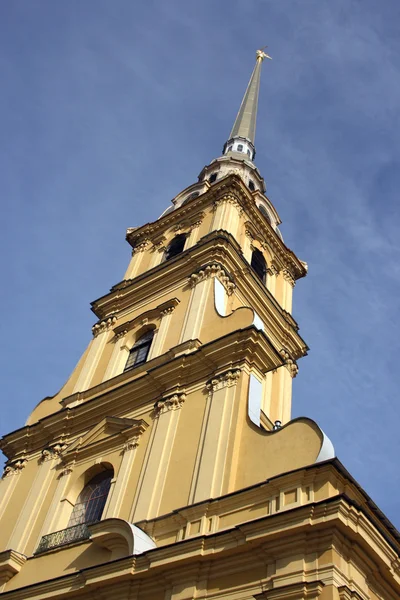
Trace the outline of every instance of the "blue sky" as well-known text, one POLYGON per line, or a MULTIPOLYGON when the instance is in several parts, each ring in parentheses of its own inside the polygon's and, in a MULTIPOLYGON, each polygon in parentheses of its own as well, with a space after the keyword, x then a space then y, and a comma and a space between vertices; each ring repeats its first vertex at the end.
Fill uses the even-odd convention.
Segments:
POLYGON ((400 275, 399 210, 400 3, 396 0, 249 0, 189 1, 71 0, 67 2, 14 0, 0 7, 0 168, 2 293, 0 298, 2 319, 1 372, 3 404, 0 431, 4 433, 22 426, 34 404, 59 389, 90 340, 94 318, 88 305, 122 278, 131 253, 124 237, 126 228, 154 220, 181 189, 194 182, 203 166, 219 154, 228 135, 254 63, 255 49, 267 43, 274 60, 263 65, 256 143, 256 163, 267 182, 267 193, 283 220, 281 228, 287 245, 309 264, 309 276, 296 284, 293 313, 310 348, 294 385, 293 416, 306 415, 316 420, 333 441, 339 458, 394 523, 400 527, 399 426, 399 331, 400 275))

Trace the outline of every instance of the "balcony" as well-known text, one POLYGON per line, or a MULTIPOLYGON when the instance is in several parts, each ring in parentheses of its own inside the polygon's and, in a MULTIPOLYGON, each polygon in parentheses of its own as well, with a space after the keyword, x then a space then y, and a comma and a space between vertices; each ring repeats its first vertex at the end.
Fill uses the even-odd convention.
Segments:
POLYGON ((74 543, 83 540, 89 539, 90 533, 87 524, 80 524, 43 536, 35 553, 37 555, 53 549, 74 543))

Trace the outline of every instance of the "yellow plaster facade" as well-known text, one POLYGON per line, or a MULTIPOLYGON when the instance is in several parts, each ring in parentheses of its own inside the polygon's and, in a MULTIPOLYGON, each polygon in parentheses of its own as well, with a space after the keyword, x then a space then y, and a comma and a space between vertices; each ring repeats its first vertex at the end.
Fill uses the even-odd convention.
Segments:
POLYGON ((91 340, 78 365, 61 391, 37 404, 24 427, 1 438, 1 446, 8 459, 0 485, 0 593, 11 600, 32 598, 189 600, 198 599, 393 600, 400 598, 400 536, 335 457, 332 445, 315 422, 306 418, 291 420, 292 380, 298 373, 297 361, 308 352, 291 312, 294 283, 306 275, 307 267, 282 241, 277 212, 265 194, 265 184, 251 160, 240 157, 235 145, 239 134, 227 143, 224 156, 204 168, 197 183, 177 195, 170 209, 156 221, 126 232, 133 255, 123 280, 91 305, 97 318, 91 340), (179 252, 170 250, 179 243, 179 252))

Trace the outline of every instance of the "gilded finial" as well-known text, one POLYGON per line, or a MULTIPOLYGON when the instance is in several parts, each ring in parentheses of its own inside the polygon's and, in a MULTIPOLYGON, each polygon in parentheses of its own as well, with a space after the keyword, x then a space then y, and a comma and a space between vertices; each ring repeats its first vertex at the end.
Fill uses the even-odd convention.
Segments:
POLYGON ((265 54, 264 49, 268 47, 269 46, 264 46, 264 47, 258 50, 257 49, 256 55, 257 61, 259 58, 262 62, 265 58, 272 60, 272 56, 271 58, 266 52, 265 54))

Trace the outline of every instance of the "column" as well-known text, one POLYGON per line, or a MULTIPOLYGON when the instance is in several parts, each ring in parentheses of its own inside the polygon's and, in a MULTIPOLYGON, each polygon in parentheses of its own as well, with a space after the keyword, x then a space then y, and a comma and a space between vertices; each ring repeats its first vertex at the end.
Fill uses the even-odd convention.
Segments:
POLYGON ((127 486, 136 454, 136 450, 139 443, 140 436, 135 436, 124 445, 123 450, 123 456, 120 467, 118 471, 114 488, 109 497, 109 501, 105 507, 103 519, 106 518, 119 517, 120 509, 127 486))
POLYGON ((59 452, 50 448, 43 451, 33 484, 30 489, 23 507, 8 543, 8 547, 15 549, 19 552, 24 553, 29 540, 30 535, 40 513, 40 508, 48 491, 50 481, 55 463, 55 459, 59 458, 59 452))
POLYGON ((211 497, 216 497, 228 491, 224 489, 224 482, 225 470, 230 468, 227 462, 228 455, 229 437, 233 413, 236 385, 240 376, 240 370, 233 370, 222 374, 212 379, 208 384, 208 396, 206 409, 204 417, 199 447, 190 494, 190 502, 198 502, 211 497))
POLYGON ((108 340, 110 330, 117 320, 115 316, 112 316, 96 323, 92 329, 94 338, 91 342, 90 347, 77 381, 73 389, 73 393, 89 389, 92 378, 97 367, 102 353, 108 340))
POLYGON ((124 280, 133 279, 138 274, 144 254, 149 244, 149 240, 146 239, 139 243, 133 248, 132 253, 132 258, 129 265, 127 270, 124 276, 124 280))
POLYGON ((138 484, 138 488, 135 496, 133 512, 130 521, 134 522, 145 519, 157 517, 161 502, 164 487, 167 476, 171 453, 178 425, 180 410, 186 398, 185 393, 177 393, 157 402, 155 409, 155 417, 146 455, 143 463, 142 472, 138 484))

